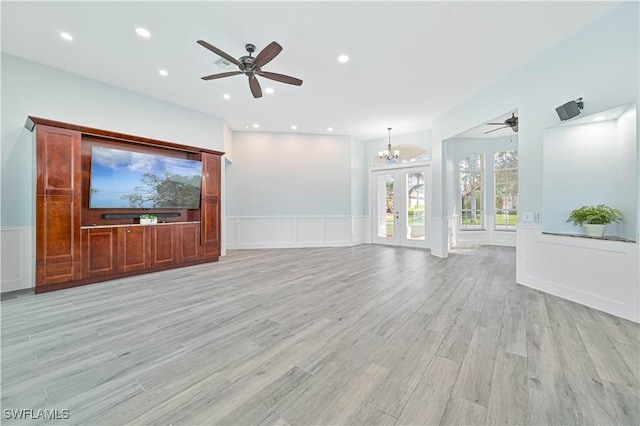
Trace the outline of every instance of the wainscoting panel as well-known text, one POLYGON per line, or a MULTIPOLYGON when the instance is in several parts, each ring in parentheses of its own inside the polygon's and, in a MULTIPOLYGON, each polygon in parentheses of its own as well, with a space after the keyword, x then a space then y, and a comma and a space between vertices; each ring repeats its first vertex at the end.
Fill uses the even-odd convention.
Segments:
POLYGON ((516 262, 518 283, 636 322, 640 322, 640 268, 638 260, 638 244, 543 234, 539 226, 518 225, 518 240, 516 262))
POLYGON ((339 217, 337 218, 329 217, 324 219, 325 223, 325 242, 346 243, 351 243, 351 217, 339 217))
POLYGON ((33 231, 32 227, 8 227, 0 229, 1 249, 0 260, 1 268, 0 277, 1 287, 0 291, 3 293, 16 290, 33 288, 33 271, 34 267, 33 248, 33 243, 32 239, 33 231))
POLYGON ((239 218, 236 227, 238 244, 245 247, 255 246, 260 247, 263 242, 267 240, 268 228, 267 218, 263 217, 264 218, 239 218))
POLYGON ((352 234, 351 239, 353 243, 357 244, 361 244, 367 242, 366 239, 367 237, 366 232, 368 225, 368 216, 352 216, 352 234))
POLYGON ((284 217, 280 218, 267 218, 268 230, 267 240, 275 244, 284 245, 288 245, 295 244, 297 239, 297 217, 284 217))
POLYGON ((236 247, 239 243, 237 239, 237 226, 238 220, 228 220, 226 217, 223 222, 226 226, 222 228, 226 228, 226 243, 227 247, 232 246, 236 247))
POLYGON ((304 244, 311 244, 324 242, 324 217, 298 217, 298 242, 304 244))
POLYGON ((350 246, 364 243, 368 218, 364 216, 274 216, 270 217, 227 217, 227 249, 250 248, 324 247, 339 246, 350 246))

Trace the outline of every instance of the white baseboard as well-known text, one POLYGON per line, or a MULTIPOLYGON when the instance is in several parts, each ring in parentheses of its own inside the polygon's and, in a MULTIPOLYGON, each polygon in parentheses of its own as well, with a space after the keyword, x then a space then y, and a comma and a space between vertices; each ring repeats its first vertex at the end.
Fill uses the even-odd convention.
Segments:
POLYGON ((33 242, 32 238, 33 234, 33 227, 27 226, 9 227, 0 228, 0 243, 1 249, 0 260, 1 264, 0 281, 0 292, 4 293, 6 292, 32 288, 34 279, 34 263, 33 242))

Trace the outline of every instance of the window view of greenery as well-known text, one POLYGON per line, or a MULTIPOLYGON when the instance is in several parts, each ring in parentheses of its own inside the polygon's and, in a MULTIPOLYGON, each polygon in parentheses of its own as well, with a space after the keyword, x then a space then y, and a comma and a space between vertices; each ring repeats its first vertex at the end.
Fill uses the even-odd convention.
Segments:
POLYGON ((425 240, 425 176, 424 172, 406 173, 407 203, 407 238, 417 240, 425 240))
POLYGON ((393 175, 386 175, 386 238, 393 238, 394 234, 394 184, 393 175))
POLYGON ((495 153, 494 160, 495 192, 495 230, 515 230, 518 216, 518 151, 505 151, 495 153))
POLYGON ((459 176, 461 200, 461 217, 460 230, 479 230, 484 229, 484 224, 483 195, 484 187, 483 182, 484 158, 484 154, 473 154, 459 162, 459 176))

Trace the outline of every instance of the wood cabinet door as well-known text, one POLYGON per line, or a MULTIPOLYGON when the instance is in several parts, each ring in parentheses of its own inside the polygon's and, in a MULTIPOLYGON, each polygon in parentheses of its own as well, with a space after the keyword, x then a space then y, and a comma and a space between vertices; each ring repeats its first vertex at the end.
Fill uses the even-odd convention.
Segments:
POLYGON ((150 267, 150 232, 148 226, 128 226, 118 228, 118 267, 119 271, 126 272, 134 271, 144 269, 150 267))
POLYGON ((79 197, 69 196, 36 196, 36 286, 45 285, 80 279, 82 274, 81 267, 80 206, 79 197))
POLYGON ((116 260, 118 252, 117 228, 99 228, 95 229, 82 229, 82 236, 83 262, 83 278, 90 278, 111 275, 116 271, 117 264, 116 260))
POLYGON ((37 160, 36 195, 52 195, 81 196, 81 132, 41 125, 36 128, 36 154, 37 160))
POLYGON ((194 223, 192 224, 181 224, 177 226, 178 237, 176 243, 177 244, 178 262, 186 262, 195 261, 201 256, 200 233, 200 223, 194 223))
POLYGON ((221 158, 220 156, 207 153, 202 153, 203 169, 202 191, 201 210, 201 224, 202 234, 201 243, 204 249, 204 257, 218 257, 220 252, 220 176, 221 158))
POLYGON ((39 126, 36 131, 37 172, 36 183, 36 286, 59 283, 82 278, 80 225, 81 189, 81 157, 80 152, 81 136, 79 132, 47 126, 39 126))
POLYGON ((157 225, 149 227, 152 236, 151 241, 151 266, 166 266, 174 264, 176 261, 176 230, 174 225, 157 225))

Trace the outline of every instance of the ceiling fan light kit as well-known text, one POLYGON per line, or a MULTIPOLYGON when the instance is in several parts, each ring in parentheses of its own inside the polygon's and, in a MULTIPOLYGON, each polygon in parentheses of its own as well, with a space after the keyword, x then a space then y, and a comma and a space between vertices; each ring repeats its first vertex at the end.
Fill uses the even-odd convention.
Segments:
POLYGON ((249 85, 252 94, 254 98, 258 98, 262 97, 262 90, 257 77, 262 77, 283 83, 299 86, 304 82, 300 79, 286 75, 271 72, 263 71, 262 67, 274 59, 283 49, 277 42, 273 41, 263 49, 254 57, 251 55, 256 51, 256 46, 252 44, 246 44, 245 48, 249 54, 237 59, 216 47, 203 40, 198 40, 197 43, 238 67, 240 71, 234 71, 215 74, 202 77, 203 80, 211 80, 243 74, 248 77, 249 85))

